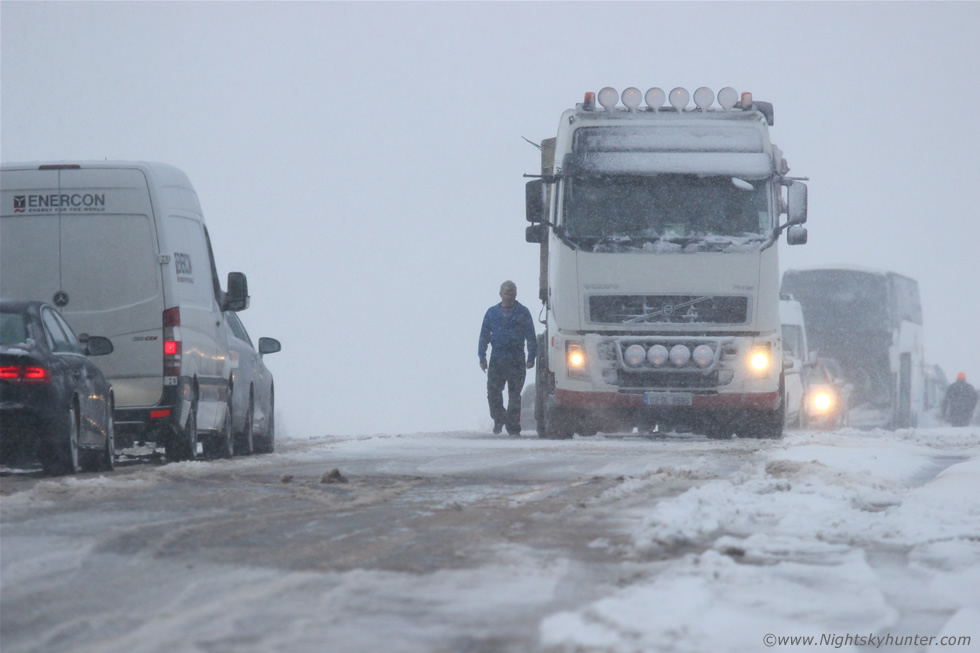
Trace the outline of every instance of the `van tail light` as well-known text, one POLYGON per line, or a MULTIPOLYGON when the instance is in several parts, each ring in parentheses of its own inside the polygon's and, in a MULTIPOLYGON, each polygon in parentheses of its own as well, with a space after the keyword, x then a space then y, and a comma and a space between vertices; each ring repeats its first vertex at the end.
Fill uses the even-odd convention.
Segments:
POLYGON ((179 377, 181 372, 181 359, 182 349, 180 335, 180 314, 178 306, 163 311, 163 377, 179 377))
POLYGON ((48 368, 40 366, 4 366, 0 368, 0 379, 23 384, 51 384, 51 374, 48 368))

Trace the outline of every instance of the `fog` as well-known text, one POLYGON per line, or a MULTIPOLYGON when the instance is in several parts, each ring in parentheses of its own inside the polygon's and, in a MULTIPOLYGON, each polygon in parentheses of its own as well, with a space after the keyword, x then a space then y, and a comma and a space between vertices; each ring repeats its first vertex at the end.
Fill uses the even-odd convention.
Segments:
POLYGON ((775 104, 773 139, 785 152, 793 175, 809 177, 809 244, 780 248, 783 269, 840 263, 893 270, 918 279, 924 305, 926 357, 952 377, 959 371, 980 380, 980 349, 973 341, 980 323, 978 186, 973 178, 980 169, 978 3, 514 3, 0 2, 0 158, 4 160, 142 159, 169 162, 187 171, 201 199, 222 277, 231 270, 247 272, 252 303, 241 316, 252 337, 275 336, 284 350, 265 360, 276 376, 279 427, 285 437, 486 428, 485 380, 475 355, 480 322, 504 278, 515 280, 521 301, 537 316, 537 247, 524 242, 524 174, 538 171, 538 151, 526 142, 554 136, 560 113, 600 87, 733 87, 775 104))

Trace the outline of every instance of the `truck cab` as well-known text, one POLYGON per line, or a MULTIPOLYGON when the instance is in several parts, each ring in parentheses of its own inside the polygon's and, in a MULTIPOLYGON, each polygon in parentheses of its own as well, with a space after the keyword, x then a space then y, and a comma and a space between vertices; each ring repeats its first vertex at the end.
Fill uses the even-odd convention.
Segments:
POLYGON ((536 415, 539 437, 564 438, 601 431, 691 429, 713 437, 780 437, 785 415, 779 296, 778 242, 784 230, 789 245, 806 242, 806 185, 785 175, 789 169, 778 147, 771 143, 772 107, 726 87, 717 95, 703 87, 692 96, 684 89, 617 90, 607 87, 562 114, 556 136, 543 142, 541 175, 526 185, 527 240, 541 247, 540 297, 545 315, 536 379, 536 415))

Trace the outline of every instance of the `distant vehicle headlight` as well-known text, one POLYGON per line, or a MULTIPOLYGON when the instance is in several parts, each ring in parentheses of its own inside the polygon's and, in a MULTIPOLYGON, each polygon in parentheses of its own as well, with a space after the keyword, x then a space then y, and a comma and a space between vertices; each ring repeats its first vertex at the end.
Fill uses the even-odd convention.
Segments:
POLYGON ((669 358, 669 353, 667 349, 664 345, 656 344, 647 351, 647 360, 655 367, 659 367, 665 364, 669 358))
POLYGON ((691 351, 686 345, 676 345, 670 349, 670 360, 675 366, 680 367, 687 364, 691 357, 691 351))
POLYGON ((632 344, 626 348, 623 355, 625 364, 631 367, 638 367, 642 364, 648 354, 640 344, 632 344))
POLYGON ((693 358, 696 364, 700 367, 705 368, 711 365, 714 360, 714 352, 710 346, 705 344, 695 347, 693 354, 693 358))
POLYGON ((815 393, 812 399, 812 405, 815 411, 822 413, 828 412, 834 406, 834 399, 832 395, 825 391, 820 391, 815 393))

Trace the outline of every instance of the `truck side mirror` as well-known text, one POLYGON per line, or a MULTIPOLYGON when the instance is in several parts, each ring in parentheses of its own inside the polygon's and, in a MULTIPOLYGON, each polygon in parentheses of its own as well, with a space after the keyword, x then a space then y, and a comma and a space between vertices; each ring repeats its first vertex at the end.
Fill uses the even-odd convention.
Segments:
POLYGON ((537 224, 527 226, 525 236, 526 242, 539 244, 544 242, 547 236, 547 226, 542 224, 537 224))
POLYGON ((803 225, 807 220, 807 186, 799 181, 794 181, 792 185, 788 187, 787 191, 788 209, 788 225, 803 225))
MULTIPOLYGON (((535 179, 527 183, 525 188, 526 210, 526 218, 528 222, 537 223, 548 221, 545 212, 545 184, 543 179, 535 179)), ((540 242, 538 241, 528 241, 531 242, 540 242)))
POLYGON ((240 272, 230 272, 228 275, 227 286, 228 290, 225 294, 223 311, 231 311, 235 312, 245 310, 249 304, 249 300, 246 275, 240 272))
POLYGON ((800 225, 791 225, 787 231, 787 243, 790 245, 802 245, 807 243, 808 237, 808 233, 806 228, 800 225))

